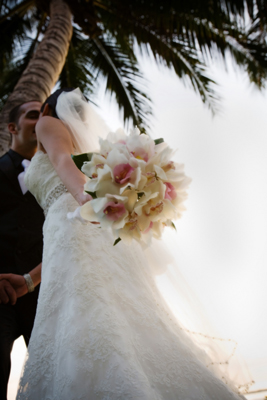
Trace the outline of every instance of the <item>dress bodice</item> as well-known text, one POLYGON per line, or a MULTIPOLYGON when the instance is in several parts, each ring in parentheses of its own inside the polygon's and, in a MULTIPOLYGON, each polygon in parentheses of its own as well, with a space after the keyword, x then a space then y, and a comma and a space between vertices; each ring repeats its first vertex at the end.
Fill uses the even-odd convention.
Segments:
POLYGON ((35 197, 40 206, 44 209, 45 213, 53 200, 55 200, 58 195, 66 191, 67 191, 55 170, 49 159, 48 155, 42 151, 37 151, 33 158, 32 158, 30 166, 27 169, 24 180, 26 185, 29 190, 35 197))

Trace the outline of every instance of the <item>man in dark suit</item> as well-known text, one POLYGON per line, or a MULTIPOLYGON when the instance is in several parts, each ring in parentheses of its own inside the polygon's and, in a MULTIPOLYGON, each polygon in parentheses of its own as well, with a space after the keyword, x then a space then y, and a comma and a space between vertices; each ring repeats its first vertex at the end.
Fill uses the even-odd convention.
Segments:
POLYGON ((41 267, 43 240, 42 233, 42 227, 44 220, 43 212, 29 191, 23 192, 17 176, 23 171, 22 160, 31 160, 37 149, 37 141, 35 131, 35 125, 38 119, 41 105, 38 101, 31 101, 16 107, 10 112, 8 128, 12 136, 12 142, 11 149, 0 158, 0 400, 7 400, 7 387, 11 366, 10 355, 14 341, 22 334, 27 345, 30 337, 35 315, 38 293, 38 287, 41 277, 41 267))

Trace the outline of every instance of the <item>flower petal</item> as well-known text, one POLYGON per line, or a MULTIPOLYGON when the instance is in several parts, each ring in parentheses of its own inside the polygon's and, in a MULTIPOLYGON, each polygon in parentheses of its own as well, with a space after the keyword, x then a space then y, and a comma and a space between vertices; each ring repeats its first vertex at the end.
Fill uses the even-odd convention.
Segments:
POLYGON ((80 207, 80 214, 83 219, 93 222, 91 221, 98 221, 98 219, 97 215, 94 211, 92 207, 91 201, 88 201, 80 207))

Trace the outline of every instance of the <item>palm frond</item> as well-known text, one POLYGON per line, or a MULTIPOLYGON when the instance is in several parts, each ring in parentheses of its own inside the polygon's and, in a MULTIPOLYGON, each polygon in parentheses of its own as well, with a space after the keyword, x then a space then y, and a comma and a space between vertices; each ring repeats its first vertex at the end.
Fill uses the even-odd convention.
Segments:
MULTIPOLYGON (((226 29, 222 32, 216 28, 210 25, 209 29, 214 38, 211 44, 206 44, 210 55, 212 58, 213 53, 221 54, 224 59, 227 52, 231 55, 236 64, 246 71, 251 81, 257 85, 260 88, 264 87, 267 77, 267 44, 264 37, 262 37, 258 26, 259 22, 258 21, 250 27, 248 32, 239 30, 233 25, 228 30, 226 29)), ((204 41, 201 45, 205 46, 204 41)))
POLYGON ((0 108, 1 110, 6 101, 8 97, 13 91, 23 72, 27 66, 34 52, 37 42, 36 37, 34 40, 30 39, 30 44, 27 51, 22 58, 14 62, 9 62, 7 65, 6 63, 0 75, 0 108))
POLYGON ((161 35, 156 34, 152 29, 148 29, 143 23, 138 21, 134 22, 125 18, 124 22, 121 25, 116 27, 112 26, 113 32, 111 33, 121 40, 127 41, 126 32, 130 35, 129 43, 133 43, 135 39, 142 53, 145 49, 145 52, 150 55, 152 53, 156 62, 174 70, 178 77, 183 79, 185 83, 190 82, 195 91, 199 93, 204 103, 214 112, 216 111, 219 98, 214 91, 214 81, 207 77, 207 68, 204 62, 201 58, 200 53, 192 47, 187 42, 175 39, 174 41, 161 35))
POLYGON ((250 81, 257 85, 260 88, 266 88, 267 72, 267 45, 265 45, 265 50, 256 40, 252 39, 247 39, 236 41, 231 37, 227 38, 228 46, 230 50, 231 54, 235 61, 237 65, 244 69, 249 77, 250 81))
POLYGON ((196 51, 188 46, 175 42, 168 43, 163 41, 159 38, 156 39, 161 42, 157 44, 150 40, 150 43, 141 43, 151 49, 155 59, 159 63, 165 65, 169 68, 173 68, 177 76, 183 79, 184 83, 190 82, 193 88, 200 96, 204 104, 206 104, 211 111, 215 113, 218 107, 219 96, 215 93, 215 82, 207 76, 207 67, 196 51))
POLYGON ((20 77, 23 70, 17 63, 8 63, 10 64, 5 64, 5 68, 2 71, 0 77, 0 110, 2 109, 9 96, 12 92, 14 88, 20 77))
POLYGON ((71 41, 69 51, 66 60, 65 64, 59 78, 58 83, 60 87, 79 87, 84 94, 89 97, 93 94, 95 86, 95 78, 90 70, 89 65, 91 60, 88 58, 87 49, 88 51, 86 42, 77 29, 78 28, 74 28, 73 35, 71 41))
POLYGON ((244 23, 249 17, 252 21, 259 17, 261 17, 266 20, 266 0, 190 0, 184 1, 168 0, 170 1, 154 0, 147 1, 139 0, 128 0, 127 2, 120 0, 114 0, 111 2, 108 0, 94 0, 93 2, 96 8, 100 11, 107 11, 121 17, 126 16, 133 19, 138 18, 142 20, 145 25, 150 24, 158 29, 163 28, 163 31, 167 29, 171 32, 174 32, 181 19, 181 15, 192 15, 199 18, 206 18, 220 29, 222 15, 225 16, 229 21, 234 20, 244 23))
POLYGON ((0 35, 1 39, 0 56, 0 70, 3 70, 5 64, 15 56, 17 50, 18 44, 24 41, 27 37, 27 33, 31 28, 30 20, 27 18, 21 18, 15 14, 11 19, 3 21, 0 25, 0 35))
POLYGON ((134 124, 143 129, 146 124, 151 113, 150 104, 150 100, 146 94, 142 91, 141 87, 143 78, 138 66, 137 61, 130 45, 123 48, 115 41, 115 38, 108 35, 104 37, 91 39, 89 45, 89 51, 91 55, 91 65, 96 74, 102 74, 106 79, 106 90, 115 96, 119 107, 123 112, 123 117, 125 122, 132 119, 134 124))
POLYGON ((15 15, 19 17, 23 17, 28 10, 32 7, 36 5, 34 0, 25 0, 20 2, 16 1, 6 1, 3 7, 1 7, 1 12, 0 23, 1 25, 4 21, 8 20, 15 15))

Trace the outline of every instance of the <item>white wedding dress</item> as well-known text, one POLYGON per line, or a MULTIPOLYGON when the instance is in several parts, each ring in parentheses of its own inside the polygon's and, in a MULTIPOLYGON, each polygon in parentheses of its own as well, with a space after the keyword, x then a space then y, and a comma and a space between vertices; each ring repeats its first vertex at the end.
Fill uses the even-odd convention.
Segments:
POLYGON ((43 229, 44 241, 42 280, 36 317, 26 360, 16 399, 47 400, 228 400, 240 399, 239 395, 233 391, 207 368, 210 361, 204 350, 197 347, 171 316, 155 284, 153 275, 138 244, 134 244, 130 247, 121 242, 117 246, 113 246, 114 239, 110 233, 93 224, 67 220, 67 213, 77 208, 77 203, 64 187, 45 153, 38 151, 33 158, 25 177, 26 184, 47 214, 43 229))

